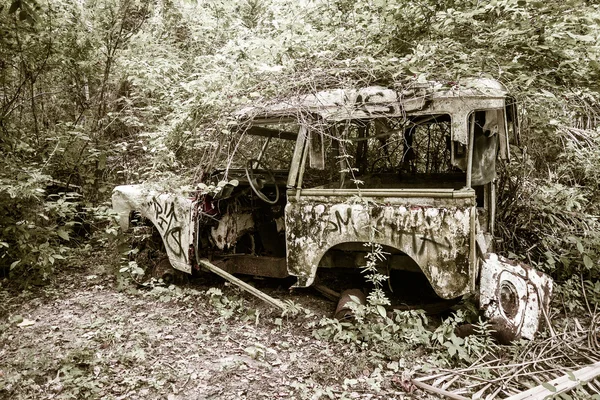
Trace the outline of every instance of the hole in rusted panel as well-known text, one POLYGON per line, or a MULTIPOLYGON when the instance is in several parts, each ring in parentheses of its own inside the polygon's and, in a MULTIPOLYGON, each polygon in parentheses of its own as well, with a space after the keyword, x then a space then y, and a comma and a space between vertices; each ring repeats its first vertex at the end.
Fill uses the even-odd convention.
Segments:
POLYGON ((519 307, 519 303, 518 298, 517 291, 515 287, 511 282, 507 281, 503 281, 500 286, 499 300, 501 308, 505 315, 510 319, 514 318, 517 314, 519 307))

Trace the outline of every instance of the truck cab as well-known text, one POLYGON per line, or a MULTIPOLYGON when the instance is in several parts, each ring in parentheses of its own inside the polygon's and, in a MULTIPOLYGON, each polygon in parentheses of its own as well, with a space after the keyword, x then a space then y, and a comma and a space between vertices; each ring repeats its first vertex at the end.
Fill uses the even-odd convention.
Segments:
POLYGON ((492 253, 496 206, 495 181, 498 160, 509 160, 509 142, 518 135, 518 120, 507 92, 499 82, 487 79, 471 79, 457 84, 415 83, 407 87, 374 87, 328 90, 250 106, 234 113, 231 129, 236 137, 229 146, 221 166, 211 171, 188 197, 147 189, 142 185, 117 186, 113 193, 113 206, 120 214, 122 227, 126 229, 134 211, 154 226, 160 235, 172 267, 190 273, 198 258, 208 258, 226 272, 275 277, 296 277, 295 287, 311 287, 321 269, 345 271, 364 266, 365 244, 378 244, 387 254, 381 265, 386 271, 411 271, 422 275, 441 299, 455 299, 469 293, 480 293, 480 302, 488 316, 505 319, 521 337, 533 337, 549 301, 552 285, 550 278, 523 264, 511 262, 492 253))

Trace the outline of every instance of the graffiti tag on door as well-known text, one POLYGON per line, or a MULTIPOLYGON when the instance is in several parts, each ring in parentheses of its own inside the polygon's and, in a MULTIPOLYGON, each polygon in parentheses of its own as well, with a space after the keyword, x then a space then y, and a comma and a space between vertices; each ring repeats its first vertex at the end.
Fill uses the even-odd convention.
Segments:
POLYGON ((436 251, 453 249, 453 244, 441 227, 445 226, 448 215, 444 212, 433 221, 432 217, 424 215, 423 212, 417 213, 406 213, 400 216, 396 215, 392 218, 386 217, 382 214, 376 217, 369 218, 367 213, 347 207, 342 211, 338 209, 330 211, 329 218, 324 220, 325 225, 323 231, 325 235, 335 234, 354 237, 356 241, 370 241, 370 231, 373 230, 372 235, 373 239, 379 239, 386 238, 392 243, 396 244, 399 248, 409 246, 414 254, 423 255, 429 249, 436 251))
POLYGON ((152 201, 152 206, 157 227, 164 239, 165 245, 175 256, 182 257, 187 263, 187 254, 182 245, 182 227, 178 220, 175 208, 175 203, 171 201, 162 201, 154 197, 152 201))

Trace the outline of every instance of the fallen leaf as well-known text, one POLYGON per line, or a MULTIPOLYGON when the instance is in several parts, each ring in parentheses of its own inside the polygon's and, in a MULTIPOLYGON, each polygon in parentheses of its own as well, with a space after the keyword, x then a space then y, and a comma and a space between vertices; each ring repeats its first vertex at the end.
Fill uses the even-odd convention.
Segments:
POLYGON ((17 325, 17 326, 21 328, 34 325, 35 323, 35 321, 26 319, 23 319, 23 321, 17 325))

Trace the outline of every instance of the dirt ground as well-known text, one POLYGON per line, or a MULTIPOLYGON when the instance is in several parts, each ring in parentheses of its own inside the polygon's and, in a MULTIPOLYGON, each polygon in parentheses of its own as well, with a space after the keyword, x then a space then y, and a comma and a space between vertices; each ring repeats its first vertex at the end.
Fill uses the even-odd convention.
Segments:
POLYGON ((379 362, 366 350, 315 338, 311 326, 324 314, 330 315, 336 305, 310 290, 290 294, 286 286, 255 281, 272 295, 306 307, 315 314, 288 317, 214 276, 206 276, 177 287, 140 288, 119 282, 112 267, 99 265, 100 261, 89 258, 80 265, 61 269, 48 285, 24 291, 14 291, 6 280, 0 287, 0 398, 11 399, 272 399, 393 399, 426 398, 426 394, 415 391, 409 394, 403 388, 403 369, 396 363, 379 362))

